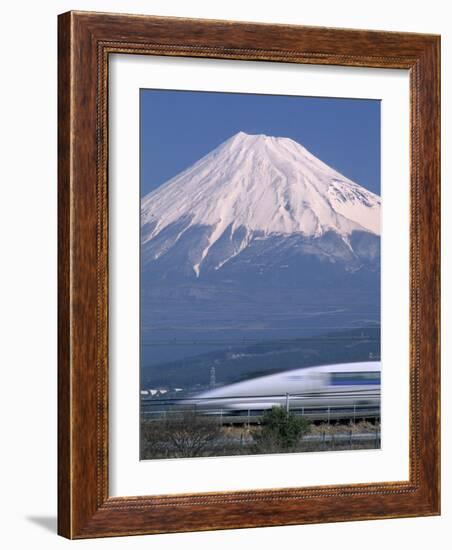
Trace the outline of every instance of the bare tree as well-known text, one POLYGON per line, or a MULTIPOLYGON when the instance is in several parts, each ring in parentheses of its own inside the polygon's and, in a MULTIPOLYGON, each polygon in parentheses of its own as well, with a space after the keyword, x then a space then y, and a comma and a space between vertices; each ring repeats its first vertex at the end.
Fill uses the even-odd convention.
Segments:
POLYGON ((156 421, 144 423, 142 427, 142 450, 143 458, 172 457, 177 458, 205 456, 210 448, 221 437, 221 428, 216 420, 196 413, 191 411, 172 412, 167 414, 166 418, 156 421))

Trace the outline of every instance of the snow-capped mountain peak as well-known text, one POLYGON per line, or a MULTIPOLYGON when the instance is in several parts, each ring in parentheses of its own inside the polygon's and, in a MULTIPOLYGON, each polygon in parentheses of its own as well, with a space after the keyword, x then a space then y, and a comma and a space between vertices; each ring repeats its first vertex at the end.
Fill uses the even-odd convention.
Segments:
POLYGON ((317 239, 330 232, 337 234, 346 244, 354 231, 380 235, 380 197, 348 179, 321 161, 300 144, 289 138, 247 134, 240 131, 185 170, 143 198, 141 203, 142 245, 149 248, 144 261, 157 260, 169 252, 189 232, 202 228, 202 235, 197 235, 197 244, 193 240, 190 255, 193 271, 199 276, 202 264, 218 242, 228 239, 235 245, 227 247, 228 253, 216 259, 216 269, 220 269, 225 262, 241 253, 255 239, 296 235, 306 238, 317 239))

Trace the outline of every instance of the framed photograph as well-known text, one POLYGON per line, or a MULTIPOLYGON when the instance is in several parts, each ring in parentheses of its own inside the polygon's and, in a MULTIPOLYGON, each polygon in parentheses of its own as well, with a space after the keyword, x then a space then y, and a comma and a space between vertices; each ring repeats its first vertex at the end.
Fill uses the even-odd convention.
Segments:
POLYGON ((81 538, 433 515, 440 511, 439 374, 440 255, 439 36, 69 11, 59 17, 59 350, 59 533, 68 538, 81 538))

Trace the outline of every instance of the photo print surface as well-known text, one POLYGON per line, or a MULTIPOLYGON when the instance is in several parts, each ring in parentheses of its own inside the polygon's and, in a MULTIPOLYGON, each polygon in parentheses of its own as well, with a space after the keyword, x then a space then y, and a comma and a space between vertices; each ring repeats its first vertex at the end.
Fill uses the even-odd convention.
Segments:
POLYGON ((140 94, 140 456, 142 460, 380 448, 380 238, 380 101, 375 100, 141 89, 140 94))

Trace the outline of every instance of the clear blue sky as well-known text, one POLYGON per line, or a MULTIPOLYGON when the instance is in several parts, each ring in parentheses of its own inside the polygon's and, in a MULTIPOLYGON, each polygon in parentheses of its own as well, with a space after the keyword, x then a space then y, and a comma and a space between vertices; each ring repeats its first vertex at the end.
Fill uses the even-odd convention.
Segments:
POLYGON ((252 134, 262 133, 267 135, 288 137, 300 143, 322 160, 346 176, 375 193, 380 194, 380 101, 376 100, 324 98, 207 92, 156 90, 142 89, 140 93, 141 159, 141 195, 143 196, 189 166, 237 132, 242 131, 252 134))

